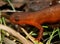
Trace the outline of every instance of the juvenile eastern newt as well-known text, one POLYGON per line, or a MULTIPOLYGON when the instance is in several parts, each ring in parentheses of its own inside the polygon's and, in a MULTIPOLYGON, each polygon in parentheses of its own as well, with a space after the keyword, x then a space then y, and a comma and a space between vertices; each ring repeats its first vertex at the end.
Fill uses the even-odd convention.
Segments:
POLYGON ((37 40, 41 40, 43 35, 43 30, 44 30, 41 25, 44 23, 52 23, 59 22, 60 20, 60 4, 56 5, 54 5, 54 6, 44 9, 40 11, 32 12, 14 12, 10 17, 9 15, 9 19, 12 23, 21 25, 22 24, 26 24, 34 26, 38 29, 39 29, 39 34, 37 38, 37 40))

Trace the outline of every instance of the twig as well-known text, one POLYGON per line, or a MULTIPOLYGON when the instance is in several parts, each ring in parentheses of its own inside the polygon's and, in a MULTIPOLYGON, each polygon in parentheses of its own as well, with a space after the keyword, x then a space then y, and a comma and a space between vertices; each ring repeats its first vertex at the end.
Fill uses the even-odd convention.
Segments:
POLYGON ((34 38, 25 31, 26 30, 21 27, 21 29, 27 36, 32 42, 35 42, 35 38, 34 38))
POLYGON ((0 24, 0 31, 1 29, 7 31, 8 32, 19 39, 23 44, 34 44, 28 40, 21 35, 17 32, 13 30, 13 29, 6 26, 0 24))
POLYGON ((22 12, 24 11, 20 11, 8 10, 3 10, 0 12, 22 12))
POLYGON ((4 39, 4 43, 7 44, 15 44, 17 43, 5 37, 4 39))

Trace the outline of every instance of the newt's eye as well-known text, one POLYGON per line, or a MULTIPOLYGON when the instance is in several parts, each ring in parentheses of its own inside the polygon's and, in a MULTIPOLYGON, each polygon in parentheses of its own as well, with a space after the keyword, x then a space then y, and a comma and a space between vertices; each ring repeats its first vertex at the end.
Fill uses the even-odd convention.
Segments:
POLYGON ((19 21, 19 19, 17 18, 15 18, 15 21, 19 21))

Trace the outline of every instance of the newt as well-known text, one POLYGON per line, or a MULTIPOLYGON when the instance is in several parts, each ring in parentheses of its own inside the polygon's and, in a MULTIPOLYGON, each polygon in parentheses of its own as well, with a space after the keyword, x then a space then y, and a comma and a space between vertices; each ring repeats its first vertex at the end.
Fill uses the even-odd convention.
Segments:
POLYGON ((40 11, 32 12, 14 12, 11 16, 10 15, 8 19, 9 19, 11 23, 18 24, 18 25, 25 24, 31 25, 35 27, 39 30, 39 34, 37 38, 36 38, 38 41, 42 39, 44 28, 43 30, 42 24, 45 23, 51 23, 60 22, 60 4, 56 5, 55 5, 48 8, 44 9, 40 11))

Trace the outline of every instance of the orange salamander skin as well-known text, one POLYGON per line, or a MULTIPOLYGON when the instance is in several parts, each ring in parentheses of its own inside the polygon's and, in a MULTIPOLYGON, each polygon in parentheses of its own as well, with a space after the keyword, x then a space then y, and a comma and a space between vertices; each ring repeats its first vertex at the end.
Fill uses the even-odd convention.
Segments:
POLYGON ((38 29, 39 29, 39 34, 37 38, 38 41, 42 39, 43 34, 43 30, 44 30, 41 25, 44 23, 52 23, 59 22, 60 20, 60 4, 54 6, 41 10, 42 11, 32 12, 16 12, 12 14, 9 18, 9 19, 12 23, 19 24, 19 25, 22 24, 26 24, 34 26, 38 29))

